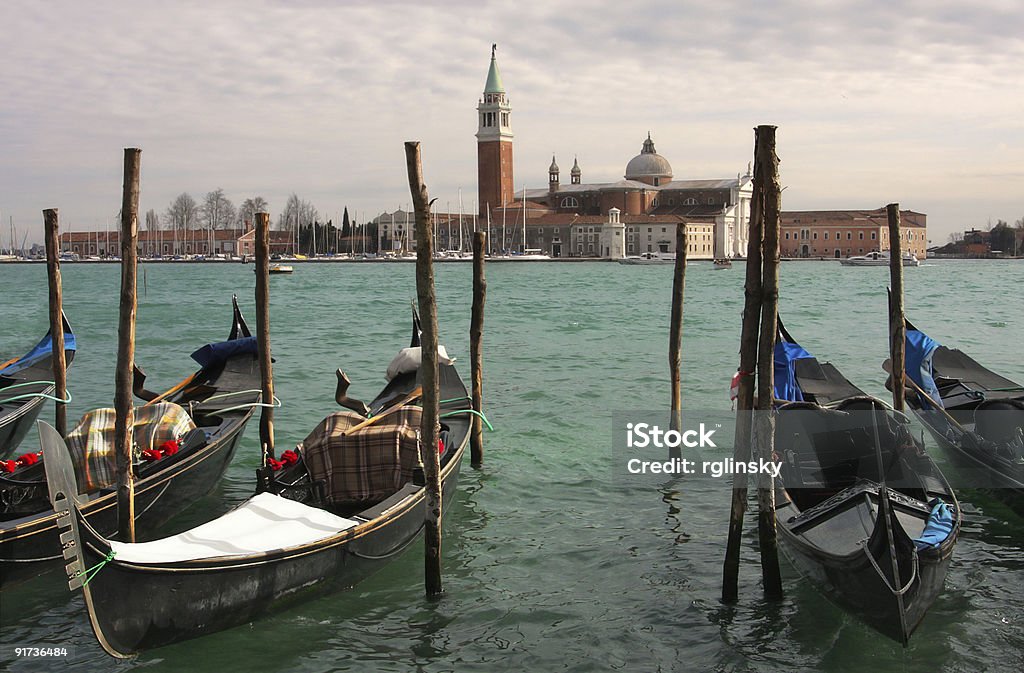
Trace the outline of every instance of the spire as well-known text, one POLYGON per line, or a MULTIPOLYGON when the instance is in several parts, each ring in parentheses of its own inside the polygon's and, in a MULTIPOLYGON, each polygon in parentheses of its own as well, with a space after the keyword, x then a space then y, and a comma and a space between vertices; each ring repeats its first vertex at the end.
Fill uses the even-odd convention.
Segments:
POLYGON ((556 162, 555 156, 553 153, 551 164, 549 168, 549 173, 559 173, 559 168, 556 162))
POLYGON ((657 154, 654 145, 650 132, 648 133, 647 139, 644 141, 642 149, 641 154, 657 154))
POLYGON ((571 184, 580 184, 581 180, 581 169, 578 163, 578 158, 574 156, 574 164, 571 170, 571 184))
POLYGON ((490 65, 486 83, 484 93, 505 93, 496 61, 496 44, 492 44, 492 52, 490 65))

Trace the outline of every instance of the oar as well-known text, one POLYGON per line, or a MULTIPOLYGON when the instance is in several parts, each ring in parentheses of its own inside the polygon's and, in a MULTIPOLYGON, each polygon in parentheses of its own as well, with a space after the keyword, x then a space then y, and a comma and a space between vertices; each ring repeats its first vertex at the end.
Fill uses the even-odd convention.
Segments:
POLYGON ((355 432, 371 425, 375 423, 384 417, 390 415, 415 400, 422 396, 423 391, 421 386, 417 386, 416 388, 403 398, 383 412, 356 425, 350 428, 342 434, 344 436, 355 432))
POLYGON ((3 363, 0 363, 0 370, 2 370, 8 366, 16 362, 20 359, 19 357, 15 357, 3 363))
MULTIPOLYGON (((932 406, 936 409, 951 423, 965 433, 969 434, 973 434, 962 426, 952 415, 939 404, 932 400, 932 406)), ((932 399, 930 395, 923 390, 913 379, 904 372, 904 379, 917 393, 930 400, 932 399)), ((892 375, 892 364, 890 359, 886 359, 883 363, 883 370, 892 375)))
POLYGON ((196 379, 200 372, 196 372, 163 393, 148 401, 144 406, 149 406, 161 401, 186 387, 196 379))

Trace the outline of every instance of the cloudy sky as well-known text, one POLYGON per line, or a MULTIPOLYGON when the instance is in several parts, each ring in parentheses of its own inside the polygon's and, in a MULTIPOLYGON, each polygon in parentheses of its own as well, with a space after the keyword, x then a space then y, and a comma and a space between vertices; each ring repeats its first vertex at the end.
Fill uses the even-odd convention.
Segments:
POLYGON ((361 218, 410 204, 402 141, 422 140, 426 183, 432 197, 456 210, 461 187, 468 212, 476 191, 475 107, 485 82, 492 41, 497 43, 501 73, 512 104, 516 187, 543 187, 552 152, 566 172, 578 155, 585 183, 617 180, 649 131, 678 178, 720 178, 746 170, 757 124, 777 124, 785 209, 872 208, 891 202, 929 214, 929 238, 939 244, 955 229, 1024 218, 1024 3, 1014 0, 765 1, 495 2, 304 1, 106 2, 5 0, 0 6, 0 240, 8 241, 9 219, 32 240, 41 240, 41 209, 58 206, 63 227, 79 230, 112 226, 120 203, 122 148, 142 147, 142 209, 163 212, 178 193, 200 197, 219 186, 237 204, 254 194, 267 198, 274 218, 293 191, 332 218, 346 207, 361 218))

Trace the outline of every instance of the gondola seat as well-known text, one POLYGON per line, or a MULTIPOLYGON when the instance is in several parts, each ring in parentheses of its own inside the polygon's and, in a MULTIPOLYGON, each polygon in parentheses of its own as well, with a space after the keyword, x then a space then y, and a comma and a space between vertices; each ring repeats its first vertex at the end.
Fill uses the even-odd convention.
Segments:
MULTIPOLYGON (((67 436, 66 442, 74 464, 80 493, 87 493, 113 485, 116 479, 115 412, 114 408, 103 408, 86 413, 79 423, 67 436)), ((148 449, 158 449, 168 441, 180 441, 197 428, 194 421, 182 406, 168 402, 138 407, 134 411, 133 440, 133 463, 141 460, 142 453, 148 449)))
POLYGON ((374 505, 396 492, 413 479, 415 470, 421 465, 419 454, 419 431, 422 414, 420 407, 408 405, 395 412, 390 412, 378 422, 350 433, 351 428, 367 419, 352 411, 338 411, 324 418, 298 447, 313 481, 322 483, 325 500, 329 505, 341 507, 374 505))

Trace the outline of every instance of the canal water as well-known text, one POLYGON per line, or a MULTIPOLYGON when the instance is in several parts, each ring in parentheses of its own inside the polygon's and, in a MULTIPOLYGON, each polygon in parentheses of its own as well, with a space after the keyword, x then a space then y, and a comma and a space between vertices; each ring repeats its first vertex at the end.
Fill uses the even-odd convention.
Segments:
MULTIPOLYGON (((247 626, 149 653, 127 664, 108 658, 94 641, 80 596, 65 592, 60 575, 50 574, 0 594, 0 669, 14 671, 395 671, 943 671, 1022 670, 1024 655, 1024 519, 987 492, 961 491, 965 523, 943 592, 905 650, 829 604, 784 562, 785 599, 762 600, 755 534, 747 518, 739 603, 727 606, 718 601, 730 492, 728 480, 684 479, 639 482, 623 479, 612 433, 624 410, 664 410, 669 402, 667 351, 672 267, 582 263, 507 263, 489 265, 485 342, 485 409, 496 430, 486 436, 486 463, 480 471, 465 467, 454 507, 445 515, 444 596, 439 602, 423 598, 421 544, 351 591, 320 598, 247 626), (60 661, 15 656, 15 648, 50 645, 70 649, 60 661)), ((368 400, 383 386, 386 364, 409 341, 409 303, 415 298, 413 264, 297 264, 294 275, 271 278, 271 326, 276 390, 283 403, 275 418, 279 451, 302 439, 333 408, 334 370, 341 366, 353 379, 351 394, 368 400)), ((1024 381, 1024 264, 1010 261, 930 261, 906 272, 908 316, 940 342, 957 346, 1013 380, 1024 381)), ((833 262, 792 262, 781 265, 781 316, 802 345, 872 394, 885 395, 887 269, 844 268, 833 262)), ((169 387, 193 371, 189 352, 227 335, 234 292, 254 328, 254 274, 247 264, 147 264, 140 268, 137 357, 153 390, 169 387)), ((682 381, 686 407, 729 418, 729 380, 736 369, 744 265, 720 271, 696 262, 687 271, 682 381)), ((119 277, 117 265, 64 265, 65 308, 81 347, 68 377, 73 395, 68 419, 112 403, 119 277)), ((43 265, 1 265, 0 270, 0 362, 25 349, 46 329, 46 279, 43 265)), ((471 300, 471 266, 452 263, 437 266, 440 337, 468 380, 468 328, 471 300)), ((222 486, 173 522, 180 529, 225 511, 251 494, 258 457, 258 424, 253 421, 222 486)), ((23 447, 35 448, 34 432, 23 447)))

